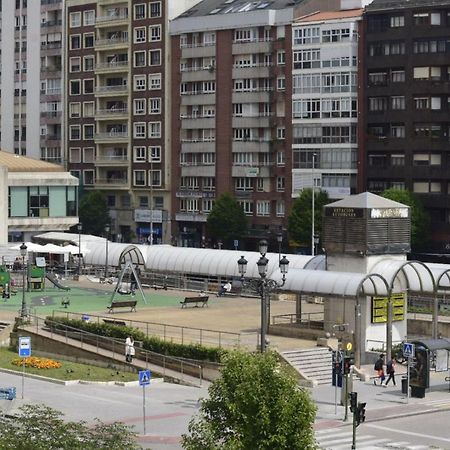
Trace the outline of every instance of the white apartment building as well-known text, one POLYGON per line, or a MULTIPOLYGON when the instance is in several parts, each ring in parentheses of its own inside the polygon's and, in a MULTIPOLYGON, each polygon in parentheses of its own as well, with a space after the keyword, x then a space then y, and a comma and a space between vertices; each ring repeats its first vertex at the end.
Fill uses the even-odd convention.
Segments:
POLYGON ((324 11, 301 18, 294 22, 292 28, 293 67, 292 108, 293 123, 292 134, 293 149, 292 174, 292 197, 298 196, 304 188, 316 187, 328 192, 330 198, 337 199, 356 193, 357 156, 357 88, 358 66, 358 27, 361 19, 362 9, 352 9, 337 11, 324 11))

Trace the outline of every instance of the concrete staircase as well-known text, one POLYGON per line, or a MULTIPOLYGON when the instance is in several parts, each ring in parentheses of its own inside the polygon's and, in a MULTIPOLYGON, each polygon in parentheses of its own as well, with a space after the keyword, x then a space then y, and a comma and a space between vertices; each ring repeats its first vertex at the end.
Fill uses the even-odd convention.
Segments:
POLYGON ((332 380, 332 352, 326 347, 317 347, 310 349, 303 349, 287 351, 281 353, 282 357, 295 369, 297 370, 302 377, 312 385, 327 384, 331 384, 332 380))
POLYGON ((4 346, 9 345, 9 342, 10 334, 13 328, 13 324, 9 322, 1 321, 0 322, 0 345, 4 346))

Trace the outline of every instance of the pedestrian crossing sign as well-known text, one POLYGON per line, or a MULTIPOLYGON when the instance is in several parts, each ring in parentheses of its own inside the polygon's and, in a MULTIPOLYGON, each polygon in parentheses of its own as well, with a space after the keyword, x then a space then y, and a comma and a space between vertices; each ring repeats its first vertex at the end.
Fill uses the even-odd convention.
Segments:
POLYGON ((415 348, 414 344, 410 343, 404 343, 403 346, 403 356, 406 357, 414 357, 415 349, 415 348))
POLYGON ((143 386, 148 385, 150 384, 151 374, 150 370, 142 370, 144 371, 139 371, 139 385, 143 386))

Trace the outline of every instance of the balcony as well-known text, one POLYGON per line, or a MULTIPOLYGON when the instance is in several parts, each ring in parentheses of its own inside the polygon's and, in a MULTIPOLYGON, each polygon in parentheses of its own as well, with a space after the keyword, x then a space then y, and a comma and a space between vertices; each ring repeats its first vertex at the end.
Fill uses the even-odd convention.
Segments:
POLYGON ((121 142, 125 143, 128 141, 129 135, 127 131, 122 132, 110 131, 112 132, 108 132, 96 133, 94 137, 96 143, 100 143, 121 142))
POLYGON ((181 96, 181 106, 198 105, 214 105, 216 102, 216 93, 205 93, 198 91, 192 91, 188 93, 183 93, 181 96))
POLYGON ((95 187, 100 188, 98 187, 104 188, 127 189, 128 189, 128 181, 126 176, 124 177, 117 177, 97 178, 95 181, 95 187))
POLYGON ((245 140, 247 141, 241 140, 243 141, 232 141, 232 152, 248 152, 259 153, 257 152, 265 153, 269 153, 270 149, 270 145, 271 141, 267 140, 245 140))
POLYGON ((235 79, 260 78, 270 78, 270 67, 265 65, 256 66, 241 67, 237 67, 232 69, 232 78, 235 79))
POLYGON ((233 116, 232 121, 232 128, 265 128, 270 127, 270 115, 256 115, 254 116, 233 116))
POLYGON ((260 39, 254 39, 256 40, 241 42, 234 42, 232 45, 232 55, 243 54, 268 53, 272 52, 272 41, 263 39, 259 40, 260 39))
POLYGON ((258 164, 250 166, 250 165, 246 166, 242 165, 232 165, 232 177, 248 177, 246 178, 255 177, 259 177, 266 178, 270 177, 270 166, 266 165, 261 165, 258 164))
POLYGON ((124 167, 128 162, 128 156, 126 152, 125 150, 125 153, 121 154, 99 154, 94 163, 98 166, 115 166, 124 167))
POLYGON ((95 72, 98 73, 111 73, 124 72, 128 72, 129 66, 129 61, 115 61, 113 62, 107 62, 99 63, 95 65, 95 72))
POLYGON ((184 153, 199 153, 203 152, 210 153, 215 152, 215 141, 207 140, 182 140, 181 145, 181 151, 184 153))
POLYGON ((266 103, 270 102, 273 89, 257 89, 249 91, 238 90, 234 90, 232 94, 232 103, 266 103))
POLYGON ((56 41, 58 42, 41 42, 41 50, 45 50, 60 49, 62 48, 62 42, 60 41, 56 41))
POLYGON ((208 117, 198 116, 195 118, 182 117, 181 128, 184 129, 211 129, 215 128, 215 117, 208 117))
POLYGON ((186 82, 211 81, 216 79, 215 69, 211 70, 208 68, 203 68, 199 69, 192 70, 192 69, 185 70, 181 72, 181 82, 186 82))
POLYGON ((128 118, 128 109, 125 105, 125 107, 112 108, 106 109, 101 109, 97 110, 96 115, 95 114, 96 119, 113 119, 111 118, 117 119, 121 118, 126 119, 128 118))
POLYGON ((40 69, 42 73, 53 73, 60 72, 61 70, 61 66, 53 65, 50 65, 46 66, 41 66, 41 68, 40 69))
POLYGON ((129 39, 128 37, 115 37, 117 38, 105 39, 99 39, 95 41, 95 45, 96 49, 102 49, 104 48, 110 50, 108 49, 115 48, 126 48, 128 47, 129 39))
POLYGON ((62 20, 60 19, 58 20, 52 20, 44 22, 41 22, 41 27, 47 28, 50 27, 55 27, 62 26, 62 20))
POLYGON ((96 87, 95 92, 97 95, 102 96, 109 96, 114 95, 112 96, 121 95, 128 95, 128 87, 127 83, 122 85, 106 86, 100 86, 96 87))
POLYGON ((181 58, 185 59, 198 58, 204 58, 211 57, 215 56, 216 52, 216 47, 214 42, 210 44, 192 45, 186 45, 181 48, 181 58))
POLYGON ((216 174, 215 165, 193 165, 189 166, 181 166, 181 176, 184 177, 190 176, 201 177, 214 177, 216 174))
POLYGON ((128 15, 125 11, 117 12, 117 14, 104 16, 100 16, 96 18, 96 26, 99 27, 105 27, 114 26, 127 25, 128 23, 128 15))

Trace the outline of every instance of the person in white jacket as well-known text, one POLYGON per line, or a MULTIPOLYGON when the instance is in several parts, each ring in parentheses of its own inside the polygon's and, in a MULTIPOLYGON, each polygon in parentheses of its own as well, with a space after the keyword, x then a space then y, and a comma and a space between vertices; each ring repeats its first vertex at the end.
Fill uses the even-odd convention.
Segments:
POLYGON ((128 336, 125 341, 125 350, 126 362, 132 362, 133 357, 135 354, 134 344, 134 340, 132 336, 128 336))

